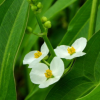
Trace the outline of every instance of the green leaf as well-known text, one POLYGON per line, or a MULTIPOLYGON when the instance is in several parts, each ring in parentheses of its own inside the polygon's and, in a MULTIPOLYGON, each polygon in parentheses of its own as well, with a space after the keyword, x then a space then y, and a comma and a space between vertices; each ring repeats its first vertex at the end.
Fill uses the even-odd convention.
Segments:
POLYGON ((100 82, 90 93, 83 97, 79 99, 76 100, 100 100, 100 82))
POLYGON ((24 35, 24 31, 26 26, 28 11, 28 2, 25 0, 19 0, 21 1, 15 0, 6 0, 0 9, 0 13, 2 20, 0 23, 0 36, 1 34, 0 39, 0 100, 16 100, 16 92, 15 88, 14 75, 13 70, 14 72, 14 66, 16 59, 17 53, 19 48, 24 35), (1 10, 2 9, 4 10, 1 10), (2 14, 4 15, 1 15, 2 14))
POLYGON ((25 99, 26 100, 36 100, 38 98, 38 100, 45 100, 45 98, 53 86, 53 85, 46 88, 40 89, 38 85, 34 84, 34 85, 30 93, 25 99), (39 95, 40 96, 38 96, 38 95, 39 95))
POLYGON ((13 0, 6 0, 8 1, 4 2, 4 4, 0 6, 0 26, 6 13, 11 4, 12 4, 13 0))
POLYGON ((94 72, 95 84, 94 83, 95 87, 90 93, 89 93, 85 96, 81 98, 77 99, 78 100, 96 100, 94 99, 99 100, 100 98, 100 94, 99 96, 100 92, 100 76, 99 78, 100 74, 100 51, 97 57, 97 59, 95 65, 94 72))
POLYGON ((92 0, 89 0, 87 1, 86 2, 77 13, 71 21, 68 27, 68 29, 65 35, 64 36, 64 37, 60 43, 60 45, 63 44, 71 45, 75 39, 79 38, 80 37, 86 37, 87 39, 88 33, 89 22, 88 24, 90 16, 90 15, 92 3, 92 0))
POLYGON ((3 4, 5 0, 0 0, 0 5, 2 5, 3 4))
MULTIPOLYGON (((79 98, 87 94, 96 87, 98 87, 100 79, 99 74, 100 76, 100 61, 99 63, 100 59, 100 47, 99 43, 100 37, 100 31, 98 32, 92 37, 88 43, 86 48, 84 52, 86 52, 86 55, 82 57, 77 58, 73 67, 72 66, 72 70, 56 84, 51 90, 47 96, 45 100, 52 100, 50 99, 54 100, 58 99, 59 100, 74 100, 79 98)), ((83 99, 86 100, 92 100, 90 99, 83 99)))
POLYGON ((77 0, 57 0, 55 4, 45 13, 45 16, 50 19, 51 18, 59 12, 67 7, 76 1, 77 0))
MULTIPOLYGON (((90 14, 91 10, 92 0, 88 0, 81 8, 74 17, 70 23, 68 27, 68 29, 65 35, 64 36, 64 37, 60 43, 60 45, 63 44, 67 45, 71 45, 75 40, 76 39, 80 37, 84 37, 87 38, 88 36, 88 32, 89 24, 90 14)), ((96 25, 95 29, 96 28, 95 32, 98 32, 96 31, 100 30, 100 5, 98 8, 97 18, 96 25)))

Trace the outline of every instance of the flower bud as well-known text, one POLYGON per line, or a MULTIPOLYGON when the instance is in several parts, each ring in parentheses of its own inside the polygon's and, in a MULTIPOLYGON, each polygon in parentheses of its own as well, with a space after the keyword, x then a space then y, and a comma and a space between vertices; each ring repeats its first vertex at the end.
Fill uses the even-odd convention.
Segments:
POLYGON ((37 6, 39 9, 42 8, 42 3, 40 2, 38 2, 37 6))
POLYGON ((47 21, 47 17, 43 16, 41 19, 41 20, 43 23, 47 21))
POLYGON ((44 24, 45 27, 47 28, 51 28, 51 22, 50 21, 46 21, 44 24))
POLYGON ((37 6, 31 4, 31 9, 32 11, 36 11, 37 10, 37 6))
POLYGON ((33 29, 31 27, 27 26, 26 31, 28 33, 32 33, 33 29))

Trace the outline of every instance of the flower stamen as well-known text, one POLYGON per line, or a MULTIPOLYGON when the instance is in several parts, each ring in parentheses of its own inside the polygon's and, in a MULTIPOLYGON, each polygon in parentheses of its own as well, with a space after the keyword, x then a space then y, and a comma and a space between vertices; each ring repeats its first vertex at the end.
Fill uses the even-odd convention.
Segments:
POLYGON ((73 46, 71 47, 69 49, 69 46, 67 50, 70 55, 74 54, 76 51, 74 47, 73 46))
POLYGON ((42 52, 38 51, 35 53, 34 54, 34 58, 39 58, 42 54, 42 52))
POLYGON ((44 73, 46 78, 51 78, 53 75, 51 70, 49 69, 45 71, 47 72, 45 73, 44 73))

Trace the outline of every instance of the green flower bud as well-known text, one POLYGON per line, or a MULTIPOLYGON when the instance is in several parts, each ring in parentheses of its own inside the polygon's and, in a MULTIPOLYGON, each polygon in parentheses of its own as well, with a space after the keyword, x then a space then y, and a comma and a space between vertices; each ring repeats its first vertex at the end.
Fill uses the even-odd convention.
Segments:
POLYGON ((31 27, 27 26, 26 31, 28 33, 32 33, 33 29, 31 27))
POLYGON ((32 11, 36 11, 37 10, 37 6, 31 4, 31 9, 32 11))
POLYGON ((37 6, 39 9, 42 8, 42 3, 40 2, 38 2, 37 6))
POLYGON ((41 20, 43 23, 47 21, 47 17, 43 16, 41 19, 41 20))
POLYGON ((51 22, 50 21, 46 21, 44 24, 45 27, 47 28, 51 28, 51 22))

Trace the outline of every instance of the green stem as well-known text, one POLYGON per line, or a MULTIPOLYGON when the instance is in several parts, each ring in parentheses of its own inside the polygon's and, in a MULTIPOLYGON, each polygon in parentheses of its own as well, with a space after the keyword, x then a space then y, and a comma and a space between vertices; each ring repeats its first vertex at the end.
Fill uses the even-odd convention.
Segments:
POLYGON ((43 33, 37 33, 39 34, 35 33, 31 33, 39 37, 44 37, 42 36, 46 34, 43 33))
POLYGON ((89 30, 88 39, 88 41, 95 32, 96 20, 98 7, 98 1, 100 0, 93 0, 92 5, 90 19, 89 30))
POLYGON ((56 56, 52 46, 47 36, 46 30, 45 29, 42 23, 38 14, 36 14, 36 18, 39 25, 42 33, 46 33, 42 36, 44 40, 45 41, 50 52, 53 57, 56 56))
POLYGON ((48 60, 49 64, 50 63, 53 57, 52 55, 51 55, 48 60))
POLYGON ((38 23, 41 30, 41 33, 44 33, 45 31, 45 30, 40 19, 39 14, 37 14, 35 15, 38 23))
POLYGON ((68 68, 65 69, 63 76, 65 76, 67 73, 71 68, 73 64, 74 60, 74 58, 68 68))
POLYGON ((44 34, 43 38, 47 45, 51 54, 53 57, 56 56, 56 55, 52 46, 47 36, 45 35, 44 34))
POLYGON ((50 65, 47 61, 43 60, 41 61, 43 62, 48 66, 50 67, 50 65))

